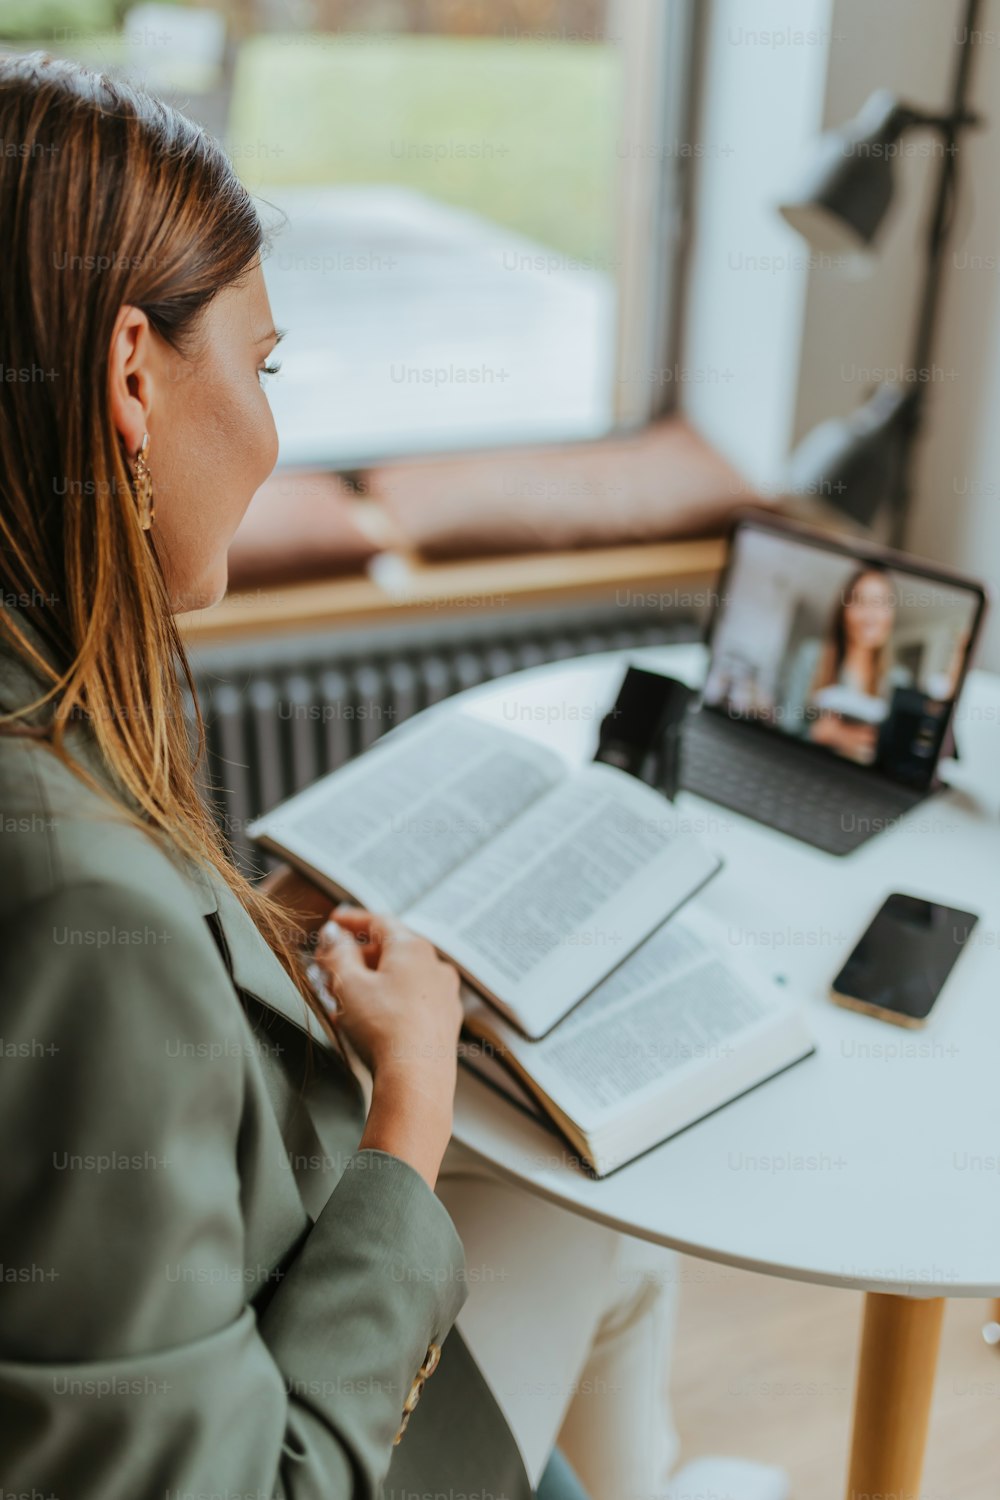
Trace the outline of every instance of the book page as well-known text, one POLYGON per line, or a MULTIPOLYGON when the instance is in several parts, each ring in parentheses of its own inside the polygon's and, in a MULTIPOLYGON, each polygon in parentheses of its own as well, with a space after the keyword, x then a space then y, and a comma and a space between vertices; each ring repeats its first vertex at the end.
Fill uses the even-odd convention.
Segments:
POLYGON ((661 795, 623 773, 597 763, 567 778, 406 912, 407 922, 443 949, 513 1014, 531 1036, 542 1035, 718 868, 718 861, 689 835, 676 835, 674 809, 661 795))
POLYGON ((644 1093, 661 1091, 665 1078, 679 1071, 709 1065, 733 1055, 741 1037, 782 1010, 782 997, 769 995, 764 982, 736 971, 718 952, 724 939, 711 921, 687 911, 661 927, 544 1039, 531 1043, 480 1003, 490 1029, 503 1050, 517 1057, 556 1106, 588 1132, 624 1109, 634 1110, 644 1093))
POLYGON ((370 908, 401 913, 514 820, 567 773, 562 757, 525 737, 458 711, 377 743, 358 760, 327 777, 259 820, 250 831, 296 856, 370 908))

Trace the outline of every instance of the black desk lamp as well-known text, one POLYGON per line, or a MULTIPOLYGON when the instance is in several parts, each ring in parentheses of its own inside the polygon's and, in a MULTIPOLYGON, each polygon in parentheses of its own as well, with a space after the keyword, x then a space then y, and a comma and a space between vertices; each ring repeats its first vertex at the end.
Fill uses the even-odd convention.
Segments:
POLYGON ((793 493, 822 494, 852 518, 869 527, 885 517, 892 543, 900 545, 910 494, 910 470, 914 446, 923 419, 927 381, 919 374, 930 367, 944 252, 953 221, 958 182, 958 139, 964 129, 981 122, 967 107, 973 47, 980 0, 966 0, 964 33, 958 42, 950 108, 944 115, 917 110, 882 89, 872 95, 854 121, 821 137, 815 158, 794 196, 778 207, 781 214, 815 249, 828 253, 864 253, 872 248, 893 197, 895 148, 907 132, 929 128, 941 138, 941 163, 925 249, 925 267, 911 367, 915 378, 908 384, 882 383, 850 417, 823 422, 804 438, 790 459, 787 487, 793 493))

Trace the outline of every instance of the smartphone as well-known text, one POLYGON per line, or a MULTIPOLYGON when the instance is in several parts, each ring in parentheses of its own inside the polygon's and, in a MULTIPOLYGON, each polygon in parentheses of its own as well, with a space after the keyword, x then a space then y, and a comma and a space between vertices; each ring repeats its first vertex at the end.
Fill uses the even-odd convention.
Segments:
POLYGON ((831 997, 835 1003, 901 1026, 918 1027, 924 1025, 979 917, 974 914, 897 892, 888 897, 832 984, 831 997))
POLYGON ((602 720, 595 759, 612 765, 656 786, 672 799, 679 787, 680 749, 679 738, 687 711, 695 696, 694 692, 679 680, 640 668, 629 666, 613 708, 602 720))

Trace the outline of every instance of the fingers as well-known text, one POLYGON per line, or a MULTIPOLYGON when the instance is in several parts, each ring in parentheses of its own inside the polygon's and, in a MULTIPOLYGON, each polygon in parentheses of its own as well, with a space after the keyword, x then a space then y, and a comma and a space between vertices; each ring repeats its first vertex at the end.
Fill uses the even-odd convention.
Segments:
POLYGON ((369 973, 363 951, 353 935, 335 922, 329 921, 319 931, 314 960, 337 985, 345 986, 366 978, 369 973))
POLYGON ((353 906, 345 903, 341 903, 332 909, 330 914, 332 918, 342 925, 352 927, 358 924, 366 924, 374 919, 374 914, 359 906, 353 906))
POLYGON ((330 913, 330 920, 352 934, 357 943, 361 945, 366 966, 370 969, 377 969, 381 955, 382 942, 378 916, 364 909, 341 904, 330 913))
POLYGON ((365 963, 372 969, 377 968, 381 957, 382 939, 382 929, 379 917, 363 908, 340 905, 331 914, 331 920, 352 934, 358 943, 363 945, 365 963))
POLYGON ((373 913, 362 908, 338 906, 331 915, 335 926, 345 929, 364 946, 365 958, 369 967, 394 967, 401 962, 412 963, 422 949, 433 952, 432 945, 414 933, 396 917, 382 913, 373 913))

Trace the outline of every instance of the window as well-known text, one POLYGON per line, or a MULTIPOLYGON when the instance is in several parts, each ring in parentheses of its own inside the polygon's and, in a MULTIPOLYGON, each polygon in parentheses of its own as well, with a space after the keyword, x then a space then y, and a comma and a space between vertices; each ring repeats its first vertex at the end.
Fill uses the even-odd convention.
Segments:
POLYGON ((111 0, 6 0, 1 26, 18 46, 35 44, 135 75, 185 107, 223 139, 236 167, 278 230, 265 269, 276 320, 288 333, 271 394, 286 463, 357 467, 383 457, 512 443, 586 439, 641 422, 669 405, 675 268, 681 236, 691 12, 688 0, 272 0, 221 0, 211 6, 144 4, 125 8, 111 0))

